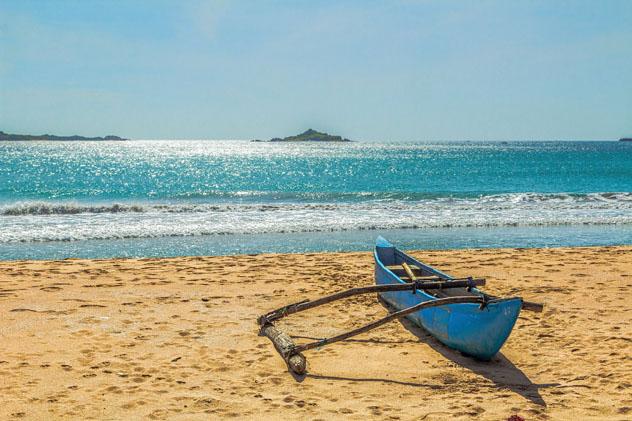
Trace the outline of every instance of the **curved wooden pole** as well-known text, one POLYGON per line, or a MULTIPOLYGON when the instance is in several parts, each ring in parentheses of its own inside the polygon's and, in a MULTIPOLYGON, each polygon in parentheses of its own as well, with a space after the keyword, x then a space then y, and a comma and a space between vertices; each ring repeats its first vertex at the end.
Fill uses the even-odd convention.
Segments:
POLYGON ((485 300, 481 297, 464 296, 460 296, 426 301, 418 304, 390 314, 383 318, 356 329, 338 335, 331 338, 326 338, 321 340, 308 343, 294 347, 292 353, 300 353, 307 350, 324 346, 336 342, 341 341, 360 334, 376 328, 393 320, 401 318, 418 311, 429 308, 451 304, 470 303, 483 304, 485 300))

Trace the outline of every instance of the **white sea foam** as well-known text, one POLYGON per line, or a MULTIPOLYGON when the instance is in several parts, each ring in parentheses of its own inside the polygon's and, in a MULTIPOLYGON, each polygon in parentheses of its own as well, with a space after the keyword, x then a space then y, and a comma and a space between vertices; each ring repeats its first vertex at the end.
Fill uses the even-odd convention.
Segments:
POLYGON ((92 239, 109 239, 228 234, 314 232, 416 228, 477 227, 632 224, 632 193, 551 194, 531 193, 516 193, 466 198, 444 197, 416 200, 372 200, 355 202, 301 203, 239 203, 223 204, 177 203, 111 204, 89 205, 74 203, 31 202, 10 204, 0 207, 0 243, 59 241, 72 241, 92 239))
POLYGON ((146 209, 140 205, 125 205, 116 203, 109 205, 82 205, 75 203, 53 203, 41 201, 35 202, 19 202, 15 204, 6 206, 0 208, 0 215, 7 216, 36 215, 68 215, 86 213, 108 213, 131 212, 142 212, 146 209))

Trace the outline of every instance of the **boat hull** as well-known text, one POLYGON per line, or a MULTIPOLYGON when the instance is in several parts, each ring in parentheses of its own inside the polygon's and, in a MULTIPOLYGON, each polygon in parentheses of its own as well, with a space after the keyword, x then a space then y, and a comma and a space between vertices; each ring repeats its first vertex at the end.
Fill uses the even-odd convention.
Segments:
MULTIPOLYGON (((480 305, 472 303, 453 304, 421 310, 406 317, 417 325, 422 327, 445 345, 482 360, 489 360, 498 352, 509 336, 519 315, 522 305, 522 298, 511 298, 507 299, 494 300, 482 309, 480 305)), ((402 260, 447 279, 451 277, 418 261, 402 252, 383 239, 379 238, 374 252, 375 264, 375 284, 405 283, 385 266, 389 265, 400 264, 402 260)), ((419 290, 414 294, 409 291, 380 293, 382 299, 398 310, 404 309, 429 300, 434 300, 438 298, 419 290)), ((481 294, 476 290, 472 290, 476 294, 481 294)))

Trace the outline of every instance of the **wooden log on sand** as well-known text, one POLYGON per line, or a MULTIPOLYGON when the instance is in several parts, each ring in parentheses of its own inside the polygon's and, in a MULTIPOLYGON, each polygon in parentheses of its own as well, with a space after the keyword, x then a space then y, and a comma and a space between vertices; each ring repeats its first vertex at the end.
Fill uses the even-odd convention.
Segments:
POLYGON ((305 374, 306 370, 306 360, 302 353, 298 352, 293 352, 296 346, 290 337, 290 336, 278 329, 272 323, 266 323, 261 327, 260 336, 266 336, 270 339, 281 356, 284 360, 291 371, 299 375, 305 374))

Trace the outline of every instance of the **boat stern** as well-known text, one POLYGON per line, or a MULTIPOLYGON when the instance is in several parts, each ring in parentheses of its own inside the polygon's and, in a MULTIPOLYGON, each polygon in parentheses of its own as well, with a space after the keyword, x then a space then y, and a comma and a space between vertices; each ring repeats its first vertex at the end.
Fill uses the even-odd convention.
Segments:
POLYGON ((513 298, 491 303, 481 310, 479 305, 456 305, 437 308, 427 324, 430 331, 443 343, 464 353, 481 360, 490 360, 502 347, 510 335, 520 313, 522 302, 521 298, 513 298))

